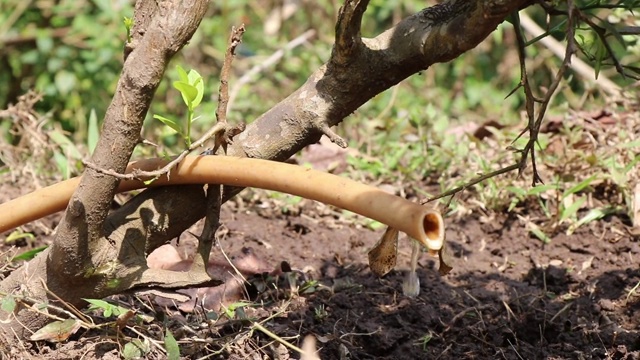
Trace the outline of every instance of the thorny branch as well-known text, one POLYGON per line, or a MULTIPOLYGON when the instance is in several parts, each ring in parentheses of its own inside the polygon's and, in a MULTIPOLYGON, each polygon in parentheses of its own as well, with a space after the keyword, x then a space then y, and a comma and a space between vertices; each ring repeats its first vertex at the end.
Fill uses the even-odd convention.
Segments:
POLYGON ((550 85, 543 98, 538 98, 534 95, 530 85, 526 65, 526 54, 525 50, 526 40, 519 24, 519 16, 517 12, 513 12, 514 28, 518 44, 518 51, 521 74, 521 80, 517 87, 509 93, 507 98, 520 88, 523 88, 525 95, 525 108, 528 120, 527 126, 512 142, 517 141, 528 129, 530 138, 524 148, 516 151, 521 153, 521 158, 517 163, 478 177, 464 184, 436 195, 422 202, 422 205, 447 196, 452 196, 476 184, 499 175, 518 169, 518 176, 521 176, 527 165, 528 158, 530 154, 533 172, 532 186, 543 182, 537 170, 535 149, 541 125, 552 96, 556 91, 566 71, 570 66, 572 57, 576 50, 576 45, 574 35, 574 15, 577 10, 574 6, 573 0, 568 0, 567 5, 567 45, 563 61, 553 81, 550 85), (539 104, 536 115, 535 103, 539 104))
MULTIPOLYGON (((535 154, 535 144, 537 143, 539 131, 551 98, 556 91, 565 73, 570 66, 572 57, 576 50, 576 45, 574 35, 574 16, 575 10, 573 0, 567 1, 568 15, 566 30, 567 32, 567 45, 563 61, 547 91, 541 101, 535 98, 531 89, 527 76, 525 64, 525 53, 524 48, 526 41, 517 20, 514 26, 518 43, 518 52, 520 60, 522 74, 521 85, 524 89, 528 121, 529 139, 523 150, 519 150, 521 154, 519 174, 520 177, 526 167, 528 155, 531 155, 531 160, 533 171, 533 175, 532 186, 543 182, 537 170, 535 154), (534 106, 537 101, 539 104, 536 115, 534 106)), ((524 131, 513 141, 515 142, 524 132, 524 131)))
POLYGON ((615 68, 617 72, 623 76, 627 76, 621 63, 614 53, 609 42, 606 37, 606 30, 596 24, 587 16, 582 12, 576 9, 575 13, 579 18, 592 28, 597 35, 604 46, 609 56, 613 62, 615 68))
MULTIPOLYGON (((606 50, 609 57, 610 57, 617 72, 624 77, 630 77, 639 81, 640 77, 625 72, 625 65, 623 65, 613 51, 611 45, 607 39, 607 27, 613 35, 619 38, 623 35, 638 35, 640 32, 640 27, 634 26, 623 26, 616 28, 610 25, 604 28, 596 24, 589 15, 584 12, 595 9, 628 9, 628 6, 620 3, 616 4, 609 4, 595 3, 597 4, 580 7, 576 6, 573 8, 574 14, 579 20, 587 24, 595 33, 599 38, 606 50)), ((561 15, 568 16, 570 11, 556 8, 555 5, 540 1, 539 3, 549 15, 561 15)), ((577 47, 588 57, 590 57, 582 47, 577 47)))

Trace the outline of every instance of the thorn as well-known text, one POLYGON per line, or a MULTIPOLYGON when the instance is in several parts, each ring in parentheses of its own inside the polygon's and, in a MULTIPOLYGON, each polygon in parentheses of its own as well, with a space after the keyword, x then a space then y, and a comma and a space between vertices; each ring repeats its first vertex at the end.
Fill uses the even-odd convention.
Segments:
POLYGON ((150 141, 141 137, 140 137, 138 141, 138 144, 149 145, 154 147, 158 147, 158 145, 157 144, 150 141))
POLYGON ((346 141, 332 130, 330 128, 328 125, 323 125, 321 128, 321 132, 326 136, 334 143, 338 145, 339 147, 343 148, 347 148, 348 145, 346 141))

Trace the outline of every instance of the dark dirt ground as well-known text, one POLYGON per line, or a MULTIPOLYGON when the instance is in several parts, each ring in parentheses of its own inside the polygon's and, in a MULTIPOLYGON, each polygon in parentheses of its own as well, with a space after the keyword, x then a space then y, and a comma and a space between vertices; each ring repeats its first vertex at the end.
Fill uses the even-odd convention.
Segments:
MULTIPOLYGON (((384 230, 373 231, 342 221, 331 210, 320 211, 311 203, 302 204, 301 210, 286 215, 258 203, 231 202, 225 205, 222 220, 228 231, 221 244, 229 255, 240 254, 242 248, 251 248, 253 254, 275 268, 282 260, 324 285, 310 293, 291 297, 277 291, 260 295, 256 302, 264 302, 264 307, 248 308, 246 314, 261 321, 272 315, 263 326, 299 347, 307 334, 315 335, 321 359, 640 359, 639 298, 633 287, 640 282, 638 237, 632 236, 624 218, 613 217, 581 227, 572 237, 559 233, 547 245, 531 237, 514 215, 484 215, 477 213, 464 217, 446 219, 448 245, 454 261, 452 272, 442 278, 437 271, 437 259, 425 254, 419 259, 420 295, 415 299, 402 296, 402 283, 409 261, 409 242, 401 239, 398 268, 380 280, 367 269, 367 254, 384 230)), ((163 319, 156 313, 155 325, 161 335, 163 321, 171 328, 181 344, 181 354, 187 358, 240 359, 278 359, 299 358, 299 354, 275 343, 272 338, 256 330, 247 336, 251 324, 240 320, 217 322, 209 328, 200 314, 185 314, 163 319), (187 323, 188 331, 181 331, 176 317, 187 323)), ((34 343, 24 344, 28 351, 16 351, 10 358, 96 358, 117 359, 119 346, 103 332, 80 332, 63 344, 34 343)), ((10 183, 2 186, 4 197, 10 197, 10 183)), ((49 236, 37 236, 36 245, 49 241, 49 236)))
MULTIPOLYGON (((558 228, 547 245, 531 235, 526 223, 546 218, 534 200, 517 206, 512 212, 493 212, 478 206, 445 218, 447 245, 454 269, 445 276, 438 275, 438 259, 423 252, 419 260, 420 295, 416 298, 404 297, 401 285, 409 267, 410 242, 401 237, 398 267, 381 279, 369 271, 367 254, 385 230, 372 231, 362 225, 363 221, 330 206, 250 188, 223 206, 220 245, 248 279, 251 304, 229 317, 209 306, 220 302, 215 289, 205 289, 198 293, 199 306, 174 306, 171 301, 131 294, 116 295, 109 300, 149 316, 150 320, 137 324, 129 323, 121 335, 111 327, 78 332, 62 343, 18 342, 12 354, 1 354, 2 358, 89 359, 120 359, 124 344, 132 338, 162 341, 167 328, 176 336, 184 359, 298 359, 300 355, 275 340, 277 336, 300 348, 309 334, 313 336, 322 359, 640 359, 640 296, 637 288, 640 283, 640 232, 626 215, 612 215, 580 227, 571 235, 566 235, 566 225, 558 228), (312 279, 319 283, 308 291, 293 291, 291 284, 301 287, 312 279), (273 335, 256 328, 256 322, 273 335)), ((13 169, 0 177, 0 202, 6 201, 45 183, 28 165, 22 170, 13 169)), ((176 247, 163 247, 172 251, 151 254, 157 266, 184 269, 194 249, 194 238, 185 232, 176 247)), ((34 241, 19 240, 13 250, 19 253, 50 242, 60 213, 22 227, 35 235, 34 241)), ((214 254, 210 269, 230 279, 227 290, 233 289, 233 273, 219 252, 214 254)), ((591 193, 596 205, 616 202, 603 183, 591 193)), ((432 184, 410 183, 405 190, 386 186, 396 193, 419 187, 437 192, 432 184)), ((470 190, 462 194, 461 203, 471 204, 481 195, 470 190)), ((145 357, 151 359, 164 358, 159 342, 145 357)), ((224 299, 227 306, 238 300, 242 289, 224 299)), ((3 260, 12 248, 4 240, 0 245, 3 260)), ((91 313, 95 323, 108 322, 100 314, 91 313)), ((345 154, 328 153, 324 159, 328 162, 345 154)), ((0 278, 6 275, 13 266, 3 266, 0 278)), ((321 158, 304 160, 318 165, 325 161, 321 158)), ((190 230, 197 235, 199 223, 190 230)))

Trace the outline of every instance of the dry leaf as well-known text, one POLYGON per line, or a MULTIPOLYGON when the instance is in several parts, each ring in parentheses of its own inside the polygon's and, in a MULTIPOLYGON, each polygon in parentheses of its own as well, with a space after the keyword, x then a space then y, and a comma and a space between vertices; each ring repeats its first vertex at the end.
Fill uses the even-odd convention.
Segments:
POLYGON ((446 237, 443 242, 443 246, 442 247, 438 252, 438 256, 440 261, 439 268, 438 270, 441 276, 447 275, 453 268, 451 265, 452 265, 451 256, 448 251, 446 244, 446 237))
POLYGON ((380 240, 378 242, 368 253, 369 265, 371 270, 376 276, 381 277, 385 275, 395 267, 397 259, 398 236, 399 230, 387 226, 387 229, 380 240))
POLYGON ((30 336, 30 340, 35 341, 43 340, 51 342, 61 342, 66 340, 80 328, 82 323, 78 320, 74 319, 68 319, 63 321, 56 321, 49 324, 43 327, 30 336))

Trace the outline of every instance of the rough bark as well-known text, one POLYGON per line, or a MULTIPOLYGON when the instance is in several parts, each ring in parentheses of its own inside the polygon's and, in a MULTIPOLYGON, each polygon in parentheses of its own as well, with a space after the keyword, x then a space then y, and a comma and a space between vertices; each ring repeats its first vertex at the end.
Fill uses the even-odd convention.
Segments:
MULTIPOLYGON (((312 74, 303 86, 256 120, 229 146, 228 154, 283 161, 324 134, 340 145, 345 143, 328 128, 337 124, 371 98, 406 78, 439 62, 446 62, 474 47, 496 28, 511 12, 531 4, 531 0, 449 0, 413 15, 373 39, 360 39, 360 24, 368 1, 347 0, 341 10, 336 30, 336 42, 330 61, 312 74)), ((7 292, 27 291, 37 298, 47 298, 37 279, 44 278, 60 297, 73 304, 81 304, 79 296, 97 298, 139 287, 176 287, 172 281, 177 276, 146 270, 146 254, 173 238, 205 215, 206 195, 200 186, 176 186, 147 190, 110 216, 102 226, 115 184, 114 180, 88 171, 65 216, 65 225, 56 242, 62 238, 66 240, 40 255, 26 267, 17 270, 0 284, 0 290, 7 292), (73 259, 83 259, 79 264, 69 262, 73 259), (96 186, 100 186, 100 195, 96 196, 96 186), (63 266, 64 276, 57 273, 63 266)), ((95 163, 102 167, 123 170, 138 137, 140 123, 134 121, 145 114, 155 86, 141 86, 140 81, 152 81, 145 69, 138 69, 148 75, 131 74, 126 77, 128 63, 139 59, 137 45, 128 57, 121 81, 123 88, 113 98, 120 108, 111 109, 107 116, 121 117, 124 125, 105 124, 104 133, 115 132, 115 137, 103 136, 96 152, 95 163), (121 91, 132 88, 144 91, 135 98, 123 96, 121 91), (111 154, 109 147, 114 143, 127 149, 123 154, 111 154), (128 101, 138 100, 141 106, 135 106, 128 101)), ((47 320, 22 310, 14 315, 28 328, 36 329, 47 320)), ((179 286, 200 285, 212 279, 200 277, 194 280, 182 279, 179 286)), ((14 321, 0 328, 17 331, 23 337, 26 333, 14 321)), ((159 61, 170 56, 168 51, 148 54, 159 61)), ((225 188, 224 201, 242 189, 225 188)), ((180 13, 180 21, 190 18, 180 13)), ((147 33, 158 20, 154 18, 147 33)), ((163 38, 152 37, 158 42, 163 38)), ((0 312, 2 319, 8 316, 0 312)))
MULTIPOLYGON (((139 143, 141 127, 156 89, 161 81, 168 62, 189 40, 197 28, 207 9, 208 0, 178 0, 158 2, 151 0, 141 0, 136 3, 132 43, 126 45, 126 59, 113 99, 107 110, 100 139, 90 161, 99 167, 124 172, 135 146, 139 143)), ((52 246, 29 264, 11 275, 0 284, 0 291, 17 294, 27 294, 32 298, 43 301, 49 297, 39 281, 43 279, 57 295, 73 304, 78 304, 81 297, 99 297, 113 292, 104 290, 114 287, 116 280, 110 276, 109 269, 115 262, 128 256, 121 253, 119 258, 112 257, 114 244, 105 235, 103 228, 118 182, 114 177, 101 175, 92 169, 86 169, 79 186, 68 206, 52 246)), ((10 322, 11 329, 21 337, 42 326, 48 320, 40 315, 20 308, 15 315, 19 321, 10 322)), ((6 331, 8 326, 4 324, 1 328, 6 331)), ((2 318, 6 319, 9 314, 4 313, 2 318)))

